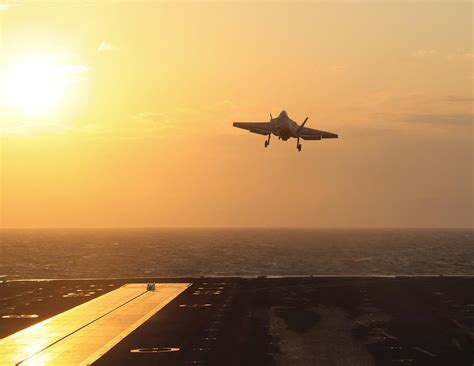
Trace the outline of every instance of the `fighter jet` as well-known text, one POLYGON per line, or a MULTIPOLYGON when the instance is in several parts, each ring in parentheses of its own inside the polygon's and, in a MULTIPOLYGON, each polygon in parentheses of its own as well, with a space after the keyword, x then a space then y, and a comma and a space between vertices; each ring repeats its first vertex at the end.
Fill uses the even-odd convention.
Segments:
POLYGON ((234 122, 232 126, 244 129, 257 134, 268 136, 264 143, 265 148, 269 146, 271 134, 272 134, 285 141, 292 137, 297 139, 297 146, 298 151, 301 151, 302 146, 300 142, 300 138, 304 140, 319 140, 327 138, 338 138, 338 135, 334 133, 304 127, 308 119, 307 116, 301 125, 299 125, 289 117, 286 111, 282 111, 277 118, 273 118, 270 112, 270 122, 234 122))

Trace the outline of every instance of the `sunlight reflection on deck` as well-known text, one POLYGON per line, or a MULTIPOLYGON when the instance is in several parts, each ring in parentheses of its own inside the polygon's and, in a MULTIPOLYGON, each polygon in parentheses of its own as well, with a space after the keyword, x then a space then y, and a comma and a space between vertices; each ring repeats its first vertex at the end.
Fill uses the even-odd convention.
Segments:
POLYGON ((157 284, 156 291, 147 291, 146 284, 128 284, 108 293, 14 334, 0 341, 0 365, 74 365, 84 363, 90 363, 97 359, 110 349, 122 339, 152 316, 188 287, 188 283, 170 283, 168 284, 157 284))

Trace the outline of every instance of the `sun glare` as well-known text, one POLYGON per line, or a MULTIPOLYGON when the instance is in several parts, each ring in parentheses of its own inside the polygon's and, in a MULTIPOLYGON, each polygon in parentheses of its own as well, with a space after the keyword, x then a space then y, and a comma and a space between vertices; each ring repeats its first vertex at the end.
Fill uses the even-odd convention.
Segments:
POLYGON ((43 115, 47 113, 56 106, 64 91, 67 80, 64 70, 65 66, 58 63, 53 59, 45 56, 39 56, 27 59, 18 63, 12 68, 7 76, 6 83, 6 92, 9 103, 23 113, 30 115, 43 115))

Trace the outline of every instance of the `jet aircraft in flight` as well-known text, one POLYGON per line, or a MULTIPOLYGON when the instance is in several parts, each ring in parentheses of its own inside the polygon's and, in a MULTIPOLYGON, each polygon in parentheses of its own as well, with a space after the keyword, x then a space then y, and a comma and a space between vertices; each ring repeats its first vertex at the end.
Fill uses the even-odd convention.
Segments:
POLYGON ((302 146, 300 142, 300 138, 304 140, 319 140, 327 138, 338 138, 338 134, 304 127, 308 119, 308 116, 300 126, 294 121, 290 119, 286 111, 282 111, 277 118, 273 118, 270 113, 270 122, 234 122, 232 126, 244 129, 257 134, 268 136, 265 142, 265 148, 269 145, 271 136, 272 134, 285 141, 292 137, 297 139, 297 146, 298 151, 301 151, 302 146))

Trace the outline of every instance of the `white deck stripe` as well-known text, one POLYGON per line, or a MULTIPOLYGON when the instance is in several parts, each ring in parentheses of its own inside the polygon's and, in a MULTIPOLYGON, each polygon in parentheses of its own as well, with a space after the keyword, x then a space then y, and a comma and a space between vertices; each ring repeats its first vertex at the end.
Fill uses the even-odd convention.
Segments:
POLYGON ((90 364, 101 356, 186 289, 191 284, 185 283, 171 283, 169 284, 157 284, 156 291, 146 291, 146 284, 129 284, 53 317, 0 340, 0 365, 83 365, 90 364))

